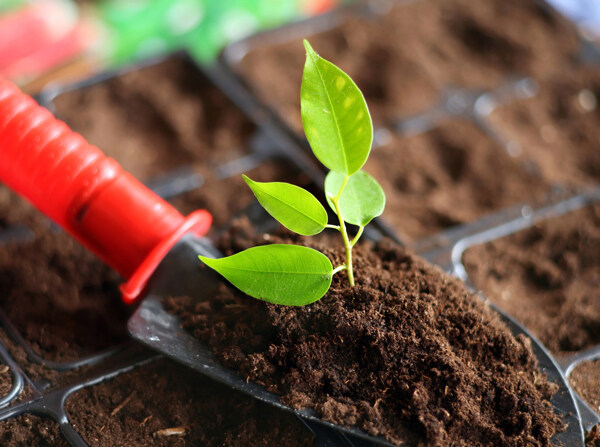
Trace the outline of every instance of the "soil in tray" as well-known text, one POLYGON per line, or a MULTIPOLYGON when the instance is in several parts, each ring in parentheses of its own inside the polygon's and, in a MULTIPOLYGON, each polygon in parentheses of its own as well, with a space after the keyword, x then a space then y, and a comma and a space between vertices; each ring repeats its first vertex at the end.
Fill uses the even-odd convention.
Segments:
POLYGON ((8 366, 0 363, 0 397, 4 397, 10 390, 12 386, 12 379, 10 370, 8 366))
MULTIPOLYGON (((306 34, 316 51, 339 66, 351 76, 363 91, 376 122, 413 114, 436 103, 440 89, 448 85, 475 88, 489 88, 498 86, 512 74, 529 74, 544 77, 571 64, 578 52, 579 43, 575 29, 568 21, 555 13, 549 13, 534 0, 515 2, 496 0, 477 2, 465 0, 419 0, 395 6, 387 15, 370 19, 352 18, 337 28, 314 35, 306 34)), ((239 70, 259 97, 279 112, 294 129, 301 130, 299 90, 305 55, 301 36, 292 40, 287 42, 254 49, 242 60, 239 70)))
MULTIPOLYGON (((229 222, 231 218, 241 211, 254 200, 254 195, 240 174, 224 179, 217 178, 214 172, 205 174, 205 184, 201 187, 185 193, 170 200, 173 205, 185 215, 197 209, 207 209, 213 217, 213 224, 211 228, 211 233, 229 222)), ((282 181, 291 182, 299 186, 306 187, 311 183, 308 176, 298 173, 298 169, 287 160, 279 159, 272 159, 251 170, 244 171, 245 174, 254 180, 263 182, 282 181)))
POLYGON ((592 181, 596 183, 600 182, 600 108, 597 103, 600 93, 600 68, 589 68, 566 72, 539 82, 539 94, 533 98, 521 100, 500 108, 490 115, 489 120, 507 140, 517 142, 517 159, 532 161, 538 165, 544 177, 555 182, 578 184, 592 181))
POLYGON ((68 447, 68 444, 60 434, 59 427, 57 423, 52 420, 29 414, 25 414, 16 418, 0 421, 0 444, 4 446, 23 447, 68 447))
POLYGON ((122 303, 118 288, 120 278, 92 254, 69 236, 45 224, 35 228, 36 236, 29 240, 4 244, 0 253, 0 306, 22 335, 41 356, 49 360, 61 361, 74 360, 80 357, 114 345, 127 339, 126 324, 129 312, 122 303))
POLYGON ((511 157, 498 145, 474 125, 464 121, 453 120, 445 123, 435 130, 412 137, 394 137, 389 144, 374 149, 365 167, 381 184, 386 193, 386 208, 383 218, 393 224, 404 241, 414 240, 437 232, 453 225, 469 222, 487 213, 521 202, 534 202, 547 196, 549 185, 511 157))
MULTIPOLYGON (((335 275, 331 289, 323 299, 306 307, 275 306, 240 294, 222 284, 203 297, 175 297, 167 300, 167 308, 181 316, 184 327, 210 346, 223 363, 282 396, 283 401, 295 407, 313 407, 325 419, 348 426, 356 426, 370 434, 383 436, 392 441, 419 441, 426 445, 489 445, 500 446, 549 445, 549 438, 562 426, 547 400, 555 388, 536 368, 536 362, 526 338, 512 336, 493 312, 466 290, 463 284, 389 241, 384 240, 376 245, 367 242, 359 246, 356 253, 356 289, 348 288, 344 275, 335 275)), ((228 254, 260 243, 308 242, 275 234, 257 236, 241 221, 222 238, 221 249, 228 254)), ((343 250, 338 244, 326 245, 313 238, 310 244, 340 263, 343 250)))
POLYGON ((596 360, 582 363, 574 369, 569 378, 570 383, 580 395, 581 397, 585 399, 590 406, 596 413, 600 413, 600 360, 596 360))
POLYGON ((166 360, 161 360, 119 376, 113 380, 78 392, 67 400, 66 406, 70 422, 92 447, 125 445, 129 447, 144 446, 273 446, 308 447, 314 445, 311 433, 293 416, 275 409, 209 380, 187 368, 166 360), (175 429, 181 433, 167 436, 167 429, 175 429))
POLYGON ((253 129, 248 120, 229 102, 225 96, 208 82, 191 63, 182 58, 174 57, 161 63, 129 72, 99 83, 59 95, 54 102, 56 116, 63 119, 71 128, 80 133, 90 142, 118 161, 125 169, 141 180, 147 180, 186 164, 202 165, 202 168, 209 170, 222 163, 247 154, 246 142, 253 129))
POLYGON ((489 299, 522 322, 529 329, 554 353, 577 351, 600 343, 600 256, 600 205, 594 205, 557 218, 541 222, 533 227, 510 236, 468 249, 463 256, 463 261, 468 273, 474 284, 489 299))
POLYGON ((30 204, 13 192, 7 187, 0 184, 0 231, 12 226, 20 224, 32 224, 35 222, 40 220, 40 216, 30 204))
MULTIPOLYGON (((600 360, 585 362, 577 366, 570 375, 569 380, 572 387, 574 387, 581 397, 586 400, 589 405, 596 413, 600 413, 600 360)), ((589 431, 586 436, 586 447, 600 447, 600 423, 589 431)))

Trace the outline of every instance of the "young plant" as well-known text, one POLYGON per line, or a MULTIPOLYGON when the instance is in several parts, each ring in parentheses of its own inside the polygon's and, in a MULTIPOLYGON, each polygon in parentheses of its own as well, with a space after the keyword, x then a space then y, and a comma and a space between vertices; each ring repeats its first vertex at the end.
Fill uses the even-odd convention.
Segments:
POLYGON ((243 175, 244 179, 266 211, 291 231, 308 236, 315 235, 327 228, 339 231, 345 247, 346 263, 334 268, 327 257, 314 249, 297 245, 277 244, 254 247, 225 258, 213 259, 200 256, 201 261, 218 272, 235 286, 250 296, 276 304, 291 305, 305 305, 320 299, 330 287, 333 274, 346 270, 349 284, 354 287, 354 276, 352 260, 352 249, 362 235, 364 227, 374 218, 382 214, 385 204, 385 195, 379 184, 368 174, 361 170, 369 155, 373 137, 372 121, 363 95, 349 76, 337 67, 319 56, 305 39, 304 44, 307 53, 301 88, 301 112, 304 131, 315 155, 329 170, 324 184, 327 202, 337 216, 339 224, 329 224, 326 210, 310 192, 292 184, 276 182, 266 183, 256 182, 243 175), (356 225, 358 229, 354 237, 350 238, 345 224, 356 225))

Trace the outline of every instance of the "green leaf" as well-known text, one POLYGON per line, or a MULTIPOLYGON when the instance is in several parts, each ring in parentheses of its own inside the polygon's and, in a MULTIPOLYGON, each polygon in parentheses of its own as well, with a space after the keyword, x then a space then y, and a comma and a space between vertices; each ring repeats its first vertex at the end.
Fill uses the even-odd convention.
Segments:
POLYGON ((299 234, 308 236, 320 233, 326 227, 328 218, 326 210, 316 198, 309 192, 300 187, 288 183, 276 182, 263 183, 254 181, 243 174, 244 179, 267 212, 287 228, 299 234))
POLYGON ((300 306, 309 304, 321 298, 330 287, 333 269, 330 261, 325 255, 311 248, 293 245, 275 244, 254 247, 225 258, 215 259, 199 256, 200 260, 223 276, 236 287, 250 296, 276 304, 300 306))
POLYGON ((350 175, 360 170, 367 159, 371 148, 373 137, 373 126, 365 100, 361 92, 349 76, 333 64, 317 55, 308 42, 304 40, 307 55, 303 75, 301 90, 301 112, 304 131, 315 155, 330 170, 343 174, 350 175))
MULTIPOLYGON (((383 190, 376 180, 367 173, 361 170, 349 177, 338 203, 342 215, 345 222, 355 225, 364 226, 368 224, 372 219, 382 214, 385 206, 385 195, 383 190)), ((328 202, 335 212, 335 208, 329 196, 337 196, 345 180, 345 176, 332 171, 326 176, 325 183, 325 190, 328 202)))

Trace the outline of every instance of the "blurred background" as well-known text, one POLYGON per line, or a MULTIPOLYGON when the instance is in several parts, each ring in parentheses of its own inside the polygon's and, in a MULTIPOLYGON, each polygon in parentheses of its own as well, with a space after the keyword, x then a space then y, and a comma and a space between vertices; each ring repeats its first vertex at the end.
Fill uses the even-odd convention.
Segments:
POLYGON ((79 0, 0 0, 0 75, 10 78, 30 93, 35 93, 51 80, 72 80, 109 68, 179 49, 186 49, 200 62, 210 62, 225 44, 260 30, 277 26, 295 20, 322 13, 336 6, 341 0, 79 0))
MULTIPOLYGON (((200 62, 210 62, 227 43, 263 29, 271 28, 288 22, 323 13, 348 0, 68 0, 0 0, 0 75, 10 78, 30 93, 36 93, 49 82, 55 80, 69 81, 116 66, 179 49, 186 49, 200 62)), ((600 33, 600 0, 548 0, 556 8, 579 23, 584 33, 592 38, 597 38, 600 33)))

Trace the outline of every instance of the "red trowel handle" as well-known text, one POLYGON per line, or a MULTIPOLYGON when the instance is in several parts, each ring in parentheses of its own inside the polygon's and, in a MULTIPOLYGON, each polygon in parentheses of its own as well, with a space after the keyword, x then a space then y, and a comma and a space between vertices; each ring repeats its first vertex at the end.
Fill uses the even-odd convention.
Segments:
POLYGON ((185 218, 169 204, 152 192, 131 175, 123 170, 117 162, 105 156, 98 148, 87 143, 83 137, 73 131, 11 83, 0 77, 0 180, 25 198, 129 280, 121 286, 124 301, 131 302, 139 297, 154 270, 169 250, 188 230, 202 236, 211 224, 211 214, 201 209, 185 218))

